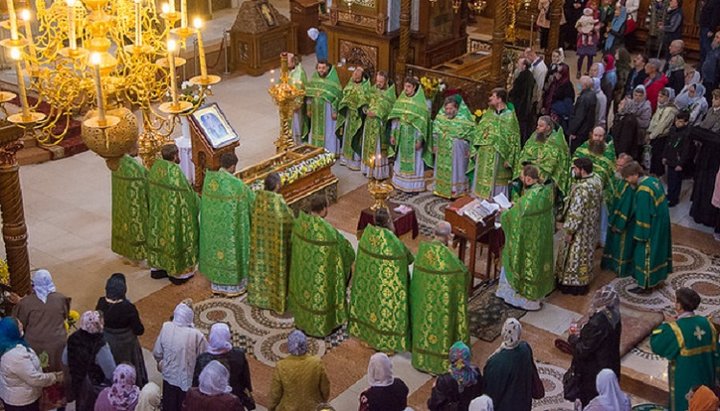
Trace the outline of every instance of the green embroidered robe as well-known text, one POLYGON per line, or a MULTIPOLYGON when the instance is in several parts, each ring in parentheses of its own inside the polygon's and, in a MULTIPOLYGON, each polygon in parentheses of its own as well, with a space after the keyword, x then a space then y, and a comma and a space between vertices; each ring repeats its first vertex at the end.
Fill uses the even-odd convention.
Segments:
POLYGON ((125 154, 120 160, 118 169, 112 172, 112 230, 111 247, 112 251, 131 260, 140 261, 146 259, 146 250, 148 215, 148 191, 147 170, 139 162, 125 154))
POLYGON ((394 84, 389 86, 386 90, 381 90, 374 86, 368 88, 368 99, 367 112, 372 112, 375 116, 367 116, 365 120, 363 136, 364 140, 361 155, 363 163, 368 167, 374 166, 374 157, 376 153, 377 140, 380 139, 382 152, 387 153, 389 142, 389 128, 387 124, 387 118, 396 100, 396 93, 394 84))
POLYGON ((293 314, 296 328, 302 330, 309 336, 324 337, 347 320, 346 286, 355 257, 355 253, 350 243, 342 234, 323 218, 306 214, 302 212, 293 223, 292 238, 292 249, 288 301, 288 308, 293 314))
POLYGON ((343 90, 342 98, 338 105, 338 113, 336 127, 336 132, 339 138, 343 140, 343 148, 342 155, 347 159, 352 160, 355 154, 360 155, 361 151, 363 125, 365 121, 365 115, 362 108, 367 105, 368 100, 369 84, 366 79, 357 84, 351 79, 343 90))
MULTIPOLYGON (((300 63, 298 63, 295 68, 290 71, 289 75, 291 84, 300 89, 305 90, 305 87, 308 82, 306 74, 304 69, 300 63)), ((300 138, 304 141, 307 137, 309 126, 308 128, 309 119, 307 116, 306 104, 303 102, 302 106, 295 112, 299 114, 299 117, 293 117, 293 122, 298 121, 302 123, 300 130, 301 134, 300 138)), ((294 124, 292 128, 296 128, 294 124)))
MULTIPOLYGON (((446 116, 444 108, 439 112, 432 124, 433 145, 436 149, 434 165, 435 171, 435 179, 434 194, 446 198, 451 199, 457 197, 456 193, 458 190, 453 190, 453 166, 454 154, 453 149, 455 140, 460 139, 467 141, 471 143, 473 139, 473 134, 475 131, 475 119, 463 101, 461 102, 457 114, 454 118, 450 119, 446 116)), ((426 150, 431 156, 432 150, 426 150)))
POLYGON ((611 192, 611 199, 608 204, 608 231, 602 259, 601 268, 613 271, 620 277, 627 277, 633 273, 633 252, 634 208, 635 190, 623 179, 617 177, 613 174, 610 186, 611 192))
POLYGON ((508 108, 499 113, 491 109, 484 113, 476 129, 471 156, 474 158, 474 164, 468 166, 469 171, 473 172, 473 184, 475 195, 482 199, 492 197, 494 186, 504 186, 508 185, 516 168, 517 160, 520 150, 520 135, 519 124, 514 111, 508 108), (506 162, 510 167, 505 167, 506 162))
POLYGON ((717 332, 711 320, 707 317, 696 315, 691 315, 672 322, 665 322, 652 332, 650 343, 653 352, 669 360, 668 371, 670 398, 670 411, 684 411, 688 409, 688 402, 685 395, 694 387, 700 385, 711 387, 715 386, 718 375, 719 356, 717 332))
POLYGON ((193 269, 197 262, 198 252, 198 224, 199 198, 192 188, 179 166, 166 160, 157 159, 148 173, 149 188, 148 193, 149 206, 148 231, 148 264, 152 267, 166 270, 169 276, 176 276, 187 273, 193 269))
POLYGON ((404 244, 389 230, 370 225, 364 231, 359 244, 351 290, 349 321, 349 334, 365 342, 378 351, 406 352, 410 349, 409 296, 409 266, 413 261, 413 256, 404 244))
MULTIPOLYGON (((309 143, 315 147, 325 147, 326 124, 327 124, 325 104, 329 104, 334 112, 338 112, 338 106, 342 98, 342 88, 336 71, 333 65, 325 78, 322 78, 316 71, 305 88, 308 109, 311 111, 311 126, 309 143)), ((334 133, 336 130, 330 130, 334 133)))
POLYGON ((412 364, 416 369, 435 374, 445 373, 449 368, 448 354, 450 346, 457 341, 462 341, 469 345, 469 338, 467 308, 469 274, 465 265, 448 247, 438 241, 420 243, 414 265, 410 289, 410 298, 412 333, 412 364))
POLYGON ((554 289, 553 250, 554 218, 553 214, 554 198, 553 191, 555 186, 536 184, 524 190, 523 196, 517 200, 512 208, 502 214, 501 222, 506 238, 505 246, 502 251, 502 260, 508 282, 513 290, 529 300, 537 300, 543 298, 554 289))
POLYGON ((252 208, 251 217, 248 295, 248 303, 264 309, 269 309, 279 313, 285 312, 288 283, 288 275, 291 255, 290 251, 293 216, 292 211, 287 205, 281 195, 273 192, 263 190, 256 193, 255 201, 252 208))
POLYGON ((668 274, 672 272, 672 247, 669 208, 662 183, 656 177, 642 177, 635 192, 634 211, 635 221, 633 234, 634 248, 633 254, 634 268, 634 276, 639 286, 645 288, 652 287, 667 278, 668 274))
POLYGON ((593 173, 598 175, 601 179, 603 184, 605 200, 608 205, 608 207, 613 199, 612 177, 613 178, 615 171, 615 164, 616 158, 614 146, 612 142, 606 144, 605 150, 601 155, 591 152, 589 148, 589 141, 587 141, 577 148, 574 154, 573 161, 577 158, 589 158, 593 163, 593 173))
POLYGON ((238 178, 223 169, 216 171, 208 170, 205 176, 201 201, 200 216, 200 237, 199 270, 205 276, 214 284, 221 286, 238 286, 243 279, 247 278, 248 272, 250 226, 250 211, 255 198, 255 193, 250 189, 238 178))
POLYGON ((513 171, 513 179, 519 178, 524 164, 532 164, 539 168, 541 180, 545 181, 551 178, 557 186, 563 197, 567 195, 570 187, 570 164, 569 151, 562 129, 551 132, 546 141, 539 141, 536 137, 536 133, 533 134, 522 149, 518 157, 517 166, 513 171))
MULTIPOLYGON (((418 86, 416 93, 412 97, 408 97, 404 91, 400 95, 396 100, 387 120, 399 119, 399 125, 392 132, 392 136, 395 141, 395 145, 390 148, 389 156, 392 157, 398 152, 400 156, 400 171, 405 174, 415 174, 416 158, 415 154, 416 150, 415 146, 417 141, 426 143, 428 139, 430 123, 430 116, 422 86, 418 86)), ((425 154, 428 154, 428 147, 425 147, 425 154)))

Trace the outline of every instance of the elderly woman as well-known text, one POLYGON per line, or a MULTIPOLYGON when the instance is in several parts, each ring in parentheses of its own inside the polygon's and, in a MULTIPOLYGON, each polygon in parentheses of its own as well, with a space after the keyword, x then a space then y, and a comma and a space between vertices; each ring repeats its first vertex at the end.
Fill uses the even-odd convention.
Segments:
POLYGON ((161 411, 162 397, 161 389, 156 383, 150 382, 144 386, 140 392, 137 405, 134 411, 161 411))
POLYGON ((193 387, 199 386, 199 377, 203 369, 212 361, 217 360, 229 367, 230 377, 229 384, 232 389, 232 393, 239 398, 245 407, 252 410, 255 406, 252 396, 252 387, 249 366, 243 350, 232 346, 230 329, 228 325, 224 323, 216 323, 212 325, 208 338, 209 342, 207 352, 203 353, 198 356, 195 364, 193 380, 193 387))
POLYGON ((564 128, 567 128, 569 120, 573 113, 575 97, 575 93, 570 78, 569 66, 564 63, 560 63, 554 75, 554 79, 543 97, 543 106, 542 110, 543 114, 552 116, 554 120, 564 128))
POLYGON ((368 367, 367 378, 370 387, 360 395, 360 401, 359 411, 402 411, 406 409, 409 390, 406 384, 400 379, 393 376, 393 367, 390 358, 384 353, 376 353, 370 359, 368 367))
POLYGON ((105 325, 104 332, 105 338, 109 345, 116 363, 129 363, 135 368, 137 377, 136 386, 143 387, 148 381, 147 373, 141 348, 138 337, 144 333, 144 328, 135 305, 126 298, 127 287, 124 273, 114 273, 106 282, 106 295, 98 300, 95 310, 102 311, 105 325))
POLYGON ((687 85, 680 94, 675 98, 675 103, 679 110, 684 111, 688 111, 690 114, 690 124, 694 125, 701 122, 704 115, 708 109, 708 103, 705 97, 705 88, 700 82, 687 85))
POLYGON ((270 392, 268 410, 273 411, 313 410, 319 405, 327 401, 330 393, 330 384, 323 363, 318 356, 307 355, 308 347, 307 338, 302 331, 296 330, 288 336, 288 349, 290 356, 281 360, 277 364, 273 374, 270 392))
POLYGON ((675 94, 679 94, 685 86, 685 62, 682 56, 676 55, 671 57, 668 63, 668 69, 666 75, 668 79, 667 87, 674 89, 675 94))
POLYGON ((456 410, 467 410, 470 403, 473 399, 479 397, 483 392, 483 379, 479 368, 470 363, 471 353, 469 348, 465 343, 458 341, 450 348, 449 355, 450 367, 449 372, 438 377, 432 389, 431 395, 427 403, 428 408, 432 411, 436 411, 445 410, 448 405, 456 404, 456 410))
POLYGON ((226 367, 218 361, 213 360, 204 368, 199 377, 199 388, 194 387, 189 390, 184 400, 182 407, 182 411, 235 410, 242 411, 246 410, 239 398, 232 393, 232 388, 228 385, 230 373, 226 367))
POLYGON ((617 377, 613 371, 609 369, 603 369, 598 374, 596 380, 596 388, 599 395, 591 400, 584 409, 584 411, 631 411, 631 403, 629 397, 620 388, 617 377))
POLYGON ((667 85, 668 81, 667 77, 660 70, 662 64, 659 59, 649 59, 645 66, 645 72, 647 76, 643 83, 645 87, 647 100, 650 102, 652 112, 654 112, 656 107, 659 92, 667 85))
POLYGON ((127 364, 119 364, 113 373, 113 384, 109 387, 103 389, 98 396, 97 400, 94 407, 94 411, 131 411, 135 410, 138 403, 140 392, 140 388, 135 384, 136 380, 136 372, 134 366, 127 364))
POLYGON ((625 153, 630 155, 634 158, 638 158, 638 149, 644 140, 652 115, 652 108, 646 97, 645 86, 639 85, 633 90, 633 96, 623 100, 620 104, 618 115, 613 124, 612 133, 616 154, 625 153))
POLYGON ((40 411, 40 398, 42 394, 42 389, 62 381, 63 376, 61 372, 49 373, 44 373, 40 365, 40 360, 34 351, 22 337, 22 324, 16 318, 6 317, 0 321, 0 397, 6 411, 40 411))
POLYGON ((647 132, 647 136, 651 146, 651 160, 650 173, 659 177, 665 174, 665 168, 662 162, 662 156, 667 139, 667 135, 673 123, 678 110, 674 104, 675 92, 672 88, 667 87, 660 91, 658 98, 658 106, 650 122, 647 132))

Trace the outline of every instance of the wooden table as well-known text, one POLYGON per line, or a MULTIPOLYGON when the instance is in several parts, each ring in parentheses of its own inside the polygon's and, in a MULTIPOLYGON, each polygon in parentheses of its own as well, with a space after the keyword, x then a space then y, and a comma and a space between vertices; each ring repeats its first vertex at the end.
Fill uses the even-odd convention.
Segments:
MULTIPOLYGON (((388 201, 388 206, 395 230, 395 234, 399 237, 411 231, 413 239, 417 237, 419 232, 419 228, 416 214, 414 209, 404 214, 398 213, 394 209, 399 205, 388 201)), ((359 240, 362 230, 369 224, 373 224, 374 218, 374 212, 369 208, 362 210, 357 227, 358 238, 359 240)))

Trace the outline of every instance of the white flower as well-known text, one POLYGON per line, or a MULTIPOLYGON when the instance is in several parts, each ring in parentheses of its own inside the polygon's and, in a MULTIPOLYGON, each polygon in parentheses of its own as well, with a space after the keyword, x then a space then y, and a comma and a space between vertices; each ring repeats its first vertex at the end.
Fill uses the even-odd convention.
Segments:
POLYGON ((181 85, 181 89, 183 89, 183 90, 189 87, 190 87, 190 83, 187 81, 183 81, 181 85))

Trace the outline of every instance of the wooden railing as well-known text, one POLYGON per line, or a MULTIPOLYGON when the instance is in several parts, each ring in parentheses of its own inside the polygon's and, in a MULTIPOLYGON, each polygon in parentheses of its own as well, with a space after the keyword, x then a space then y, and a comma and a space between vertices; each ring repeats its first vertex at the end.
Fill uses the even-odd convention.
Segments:
POLYGON ((426 77, 442 79, 446 86, 444 93, 439 93, 435 99, 433 107, 435 112, 445 96, 459 93, 463 98, 468 107, 473 111, 477 109, 485 109, 487 106, 488 97, 491 91, 496 85, 486 79, 477 80, 472 78, 460 76, 441 71, 413 65, 407 65, 407 75, 414 76, 418 78, 426 77))

